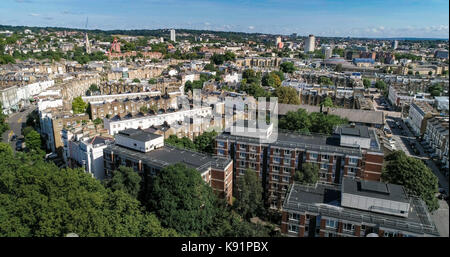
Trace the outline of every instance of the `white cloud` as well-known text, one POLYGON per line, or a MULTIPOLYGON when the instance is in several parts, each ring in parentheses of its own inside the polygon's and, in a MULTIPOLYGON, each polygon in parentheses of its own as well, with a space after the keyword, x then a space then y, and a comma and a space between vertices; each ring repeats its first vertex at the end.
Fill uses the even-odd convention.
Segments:
POLYGON ((248 29, 251 30, 255 29, 255 27, 253 26, 249 26, 248 29))

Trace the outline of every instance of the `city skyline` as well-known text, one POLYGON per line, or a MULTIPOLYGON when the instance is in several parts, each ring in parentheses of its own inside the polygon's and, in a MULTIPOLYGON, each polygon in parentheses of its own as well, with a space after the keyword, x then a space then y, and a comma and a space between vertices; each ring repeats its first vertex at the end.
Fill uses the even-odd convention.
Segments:
POLYGON ((393 1, 383 0, 360 3, 352 0, 346 1, 323 0, 310 2, 285 0, 275 1, 244 1, 240 0, 226 1, 199 0, 191 1, 187 6, 178 0, 163 1, 157 0, 137 0, 130 3, 120 0, 109 1, 99 0, 94 3, 83 0, 78 1, 68 0, 59 1, 47 0, 7 0, 4 7, 0 10, 0 24, 18 26, 42 26, 76 28, 85 29, 86 17, 89 17, 88 29, 114 30, 119 29, 164 29, 168 28, 222 31, 232 31, 252 33, 281 34, 287 35, 295 33, 301 36, 312 34, 317 36, 340 37, 394 38, 403 37, 430 38, 448 38, 448 1, 435 0, 431 1, 393 1))

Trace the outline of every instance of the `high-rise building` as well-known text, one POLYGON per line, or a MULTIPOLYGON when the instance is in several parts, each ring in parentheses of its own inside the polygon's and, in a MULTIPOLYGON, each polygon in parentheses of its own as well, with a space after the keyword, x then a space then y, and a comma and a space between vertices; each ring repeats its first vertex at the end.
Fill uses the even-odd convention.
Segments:
POLYGON ((282 42, 282 40, 280 36, 279 35, 276 39, 276 45, 277 45, 282 42))
POLYGON ((322 51, 325 57, 325 59, 327 59, 331 58, 332 54, 332 47, 330 46, 323 46, 322 49, 322 51))
POLYGON ((176 42, 176 33, 174 29, 171 29, 170 32, 170 40, 174 42, 176 42))
POLYGON ((392 47, 394 50, 398 48, 398 40, 394 40, 392 43, 392 47))
POLYGON ((91 53, 91 49, 89 40, 88 35, 88 33, 85 33, 85 43, 86 53, 89 54, 91 53))
POLYGON ((315 36, 313 35, 309 35, 309 36, 305 41, 305 45, 304 49, 305 53, 312 52, 315 50, 315 36))

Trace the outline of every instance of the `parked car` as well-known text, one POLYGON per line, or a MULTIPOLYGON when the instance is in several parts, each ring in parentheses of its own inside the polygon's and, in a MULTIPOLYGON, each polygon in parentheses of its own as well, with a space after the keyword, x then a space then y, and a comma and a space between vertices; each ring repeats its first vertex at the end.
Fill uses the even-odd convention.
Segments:
POLYGON ((17 139, 17 135, 13 135, 11 139, 11 141, 15 141, 17 139))

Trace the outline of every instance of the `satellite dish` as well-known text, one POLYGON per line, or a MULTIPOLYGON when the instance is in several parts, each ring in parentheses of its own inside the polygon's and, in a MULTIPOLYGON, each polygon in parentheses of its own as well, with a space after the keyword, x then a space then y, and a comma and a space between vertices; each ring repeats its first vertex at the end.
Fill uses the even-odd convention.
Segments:
POLYGON ((370 233, 365 237, 379 237, 378 234, 374 233, 370 233))

